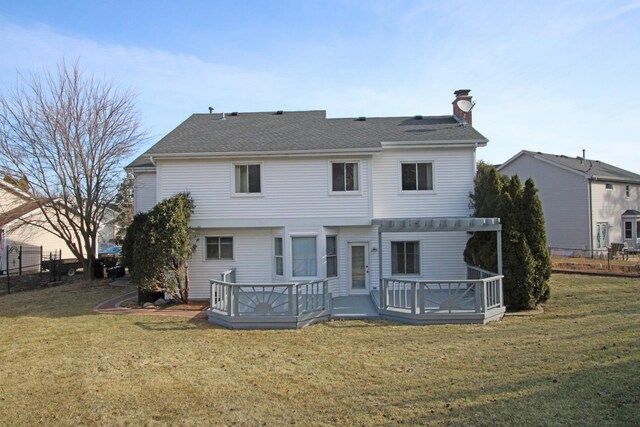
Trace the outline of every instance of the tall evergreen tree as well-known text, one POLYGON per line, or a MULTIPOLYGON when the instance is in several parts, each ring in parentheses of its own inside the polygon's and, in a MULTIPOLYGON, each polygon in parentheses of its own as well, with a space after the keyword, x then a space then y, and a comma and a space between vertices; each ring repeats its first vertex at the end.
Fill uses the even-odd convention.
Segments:
MULTIPOLYGON (((501 176, 493 166, 482 163, 478 167, 478 171, 474 184, 474 192, 470 197, 475 217, 500 217, 503 228, 502 239, 503 254, 504 292, 506 305, 512 308, 531 308, 547 299, 549 295, 548 281, 550 274, 550 262, 546 248, 546 240, 542 207, 532 180, 527 180, 524 189, 518 176, 509 177, 505 175, 501 176)), ((469 239, 464 254, 467 263, 492 271, 497 270, 497 257, 496 238, 494 233, 478 232, 469 239)))
POLYGON ((550 289, 548 284, 551 274, 551 261, 547 248, 544 216, 541 202, 538 196, 538 191, 532 179, 528 178, 525 183, 522 201, 523 210, 521 224, 521 229, 531 250, 535 263, 534 294, 536 298, 536 303, 545 302, 548 298, 550 294, 550 289))

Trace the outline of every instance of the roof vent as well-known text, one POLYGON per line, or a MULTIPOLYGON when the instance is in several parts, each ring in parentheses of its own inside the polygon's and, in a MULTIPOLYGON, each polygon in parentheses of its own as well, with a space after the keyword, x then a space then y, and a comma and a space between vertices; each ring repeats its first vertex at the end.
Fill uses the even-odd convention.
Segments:
POLYGON ((415 115, 414 118, 416 120, 422 120, 423 118, 423 116, 421 115, 415 115))
POLYGON ((238 116, 238 112, 232 112, 231 111, 230 116, 238 116))
POLYGON ((355 120, 358 121, 366 121, 366 117, 362 116, 360 117, 359 117, 355 120))
POLYGON ((275 112, 275 115, 283 115, 283 110, 279 110, 275 112))

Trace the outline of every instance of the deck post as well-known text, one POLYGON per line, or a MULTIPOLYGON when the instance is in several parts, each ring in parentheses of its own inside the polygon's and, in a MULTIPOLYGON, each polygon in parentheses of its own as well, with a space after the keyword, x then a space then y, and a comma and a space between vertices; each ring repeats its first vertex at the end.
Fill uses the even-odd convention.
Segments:
POLYGON ((302 295, 299 284, 295 284, 297 300, 297 311, 296 316, 300 316, 300 315, 303 311, 302 295))
POLYGON ((378 227, 378 253, 379 261, 378 259, 379 279, 380 305, 380 308, 386 308, 386 292, 383 291, 383 266, 382 243, 382 232, 380 224, 378 227))
POLYGON ((323 282, 323 310, 327 310, 328 308, 328 280, 325 279, 323 282))
POLYGON ((496 231, 497 241, 497 262, 498 274, 501 275, 503 274, 502 267, 502 233, 501 229, 496 231))
POLYGON ((412 283, 411 284, 411 297, 412 301, 411 308, 411 312, 414 316, 416 314, 417 304, 417 287, 415 282, 414 282, 412 283))

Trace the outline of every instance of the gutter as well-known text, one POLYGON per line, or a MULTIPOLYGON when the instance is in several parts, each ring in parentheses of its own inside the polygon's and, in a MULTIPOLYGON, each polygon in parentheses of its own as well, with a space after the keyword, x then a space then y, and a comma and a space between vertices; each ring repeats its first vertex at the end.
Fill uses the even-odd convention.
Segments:
POLYGON ((588 211, 589 225, 590 236, 589 241, 589 246, 592 256, 593 256, 593 230, 592 199, 592 180, 588 178, 588 197, 589 207, 588 211))

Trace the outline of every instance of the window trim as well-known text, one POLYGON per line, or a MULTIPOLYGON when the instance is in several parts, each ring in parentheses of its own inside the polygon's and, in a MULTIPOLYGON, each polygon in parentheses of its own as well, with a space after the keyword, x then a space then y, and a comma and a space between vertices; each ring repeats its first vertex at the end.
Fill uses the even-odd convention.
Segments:
MULTIPOLYGON (((389 268, 392 277, 417 277, 421 276, 422 272, 422 244, 421 240, 415 240, 396 239, 390 240, 389 251, 389 259, 390 263, 389 268), (418 259, 418 269, 417 273, 393 273, 393 243, 405 243, 405 249, 406 247, 406 243, 417 243, 418 247, 417 249, 418 259)), ((406 259, 405 260, 405 271, 406 269, 406 259)), ((404 257, 406 258, 406 252, 404 257)))
MULTIPOLYGON (((205 242, 204 247, 204 261, 211 261, 215 262, 224 261, 235 261, 235 240, 234 235, 205 235, 204 238, 205 242), (207 254, 208 244, 207 239, 210 238, 232 238, 231 244, 232 256, 231 258, 209 258, 207 254)), ((219 250, 220 256, 222 251, 220 249, 220 242, 218 239, 219 250)))
POLYGON ((345 196, 362 195, 362 164, 361 160, 349 159, 339 160, 329 160, 328 165, 328 194, 332 196, 345 196), (353 163, 357 164, 357 170, 358 190, 333 191, 333 163, 353 163))
POLYGON ((236 197, 240 198, 249 197, 264 197, 264 162, 260 161, 248 161, 244 162, 240 161, 241 162, 231 162, 231 197, 236 197), (241 193, 236 192, 236 166, 249 166, 252 165, 256 165, 260 166, 260 192, 239 192, 241 193))
POLYGON ((420 159, 418 160, 399 160, 397 168, 398 184, 398 190, 399 194, 403 195, 428 194, 437 194, 436 185, 436 163, 434 160, 424 159, 420 159), (422 163, 427 163, 431 164, 432 178, 432 190, 404 190, 402 183, 402 168, 403 164, 419 164, 422 163))
POLYGON ((338 234, 326 234, 325 237, 325 275, 327 279, 334 279, 339 277, 339 264, 338 251, 339 253, 338 246, 338 234), (336 271, 334 276, 329 276, 328 271, 328 261, 329 257, 335 258, 336 271), (327 239, 334 238, 335 240, 335 255, 329 255, 327 251, 327 239))

